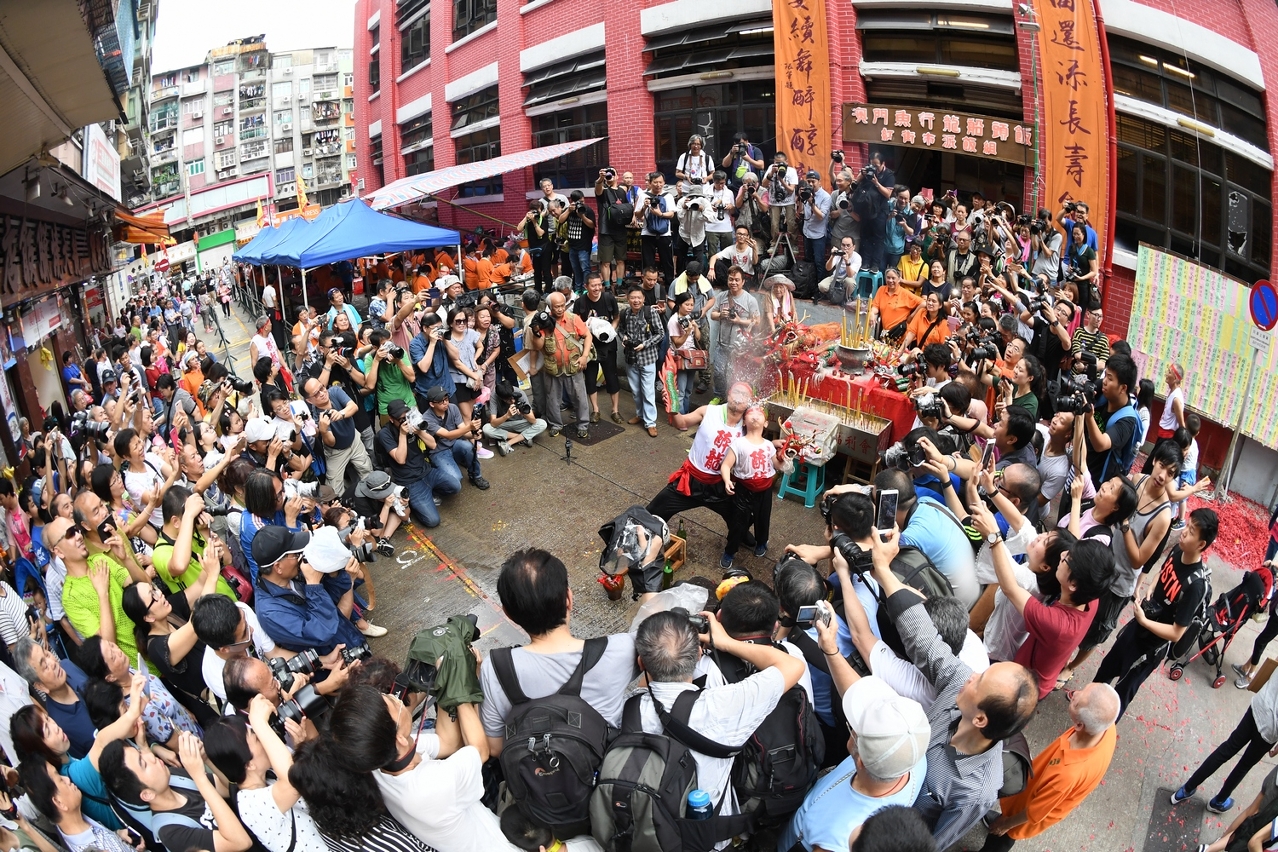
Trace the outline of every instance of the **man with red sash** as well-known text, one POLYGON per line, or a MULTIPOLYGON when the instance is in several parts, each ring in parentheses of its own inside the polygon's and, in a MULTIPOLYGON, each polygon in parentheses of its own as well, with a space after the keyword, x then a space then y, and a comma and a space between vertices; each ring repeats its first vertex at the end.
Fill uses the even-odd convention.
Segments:
MULTIPOLYGON (((675 515, 696 507, 706 507, 720 515, 728 526, 732 528, 733 501, 727 492, 721 476, 721 467, 732 441, 743 434, 743 417, 752 400, 752 390, 749 384, 739 381, 731 386, 724 405, 704 405, 688 414, 671 414, 671 423, 680 428, 698 426, 688 457, 680 468, 672 474, 666 486, 646 507, 649 512, 668 521, 675 515)), ((748 546, 754 546, 754 541, 743 541, 748 546)))

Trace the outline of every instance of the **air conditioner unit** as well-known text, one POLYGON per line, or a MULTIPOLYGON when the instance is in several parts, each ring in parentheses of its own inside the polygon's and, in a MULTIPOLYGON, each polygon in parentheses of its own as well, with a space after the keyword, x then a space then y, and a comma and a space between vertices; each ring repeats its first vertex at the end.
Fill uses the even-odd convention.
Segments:
POLYGON ((196 109, 191 114, 192 118, 197 119, 203 119, 203 109, 196 109))
POLYGON ((222 145, 225 140, 225 136, 219 136, 215 138, 215 145, 222 145))
POLYGON ((284 103, 291 103, 292 98, 291 95, 284 95, 282 99, 283 104, 284 103))
POLYGON ((230 105, 223 108, 222 113, 224 115, 230 115, 233 113, 233 109, 230 105))
POLYGON ((293 70, 291 66, 290 67, 286 67, 282 69, 282 75, 291 75, 293 70))
POLYGON ((280 132, 287 134, 291 134, 293 129, 291 123, 280 124, 280 132))
POLYGON ((302 151, 303 156, 307 156, 308 157, 312 155, 312 148, 304 148, 302 151))

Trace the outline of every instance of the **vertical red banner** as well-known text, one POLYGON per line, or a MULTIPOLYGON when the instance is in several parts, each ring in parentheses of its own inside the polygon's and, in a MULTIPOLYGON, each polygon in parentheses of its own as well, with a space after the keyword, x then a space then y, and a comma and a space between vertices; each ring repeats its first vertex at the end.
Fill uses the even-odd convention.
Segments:
POLYGON ((777 150, 785 153, 801 179, 809 168, 825 176, 830 160, 831 144, 830 63, 825 0, 777 0, 773 3, 776 94, 777 150))
MULTIPOLYGON (((1034 0, 1034 8, 1040 28, 1036 39, 1039 52, 1041 113, 1039 130, 1040 170, 1045 189, 1043 206, 1057 210, 1067 200, 1085 201, 1090 207, 1089 224, 1100 233, 1107 220, 1109 180, 1108 113, 1102 51, 1093 0, 1034 0)), ((1100 246, 1106 246, 1105 236, 1098 233, 1100 246)))

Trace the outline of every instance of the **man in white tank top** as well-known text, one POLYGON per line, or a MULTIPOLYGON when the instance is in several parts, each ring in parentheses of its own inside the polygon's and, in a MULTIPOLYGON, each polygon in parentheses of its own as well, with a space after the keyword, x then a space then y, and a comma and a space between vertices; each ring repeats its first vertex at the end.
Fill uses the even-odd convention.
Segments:
MULTIPOLYGON (((668 483, 646 508, 649 512, 668 521, 675 515, 693 508, 704 506, 719 514, 731 528, 732 501, 725 488, 720 472, 727 451, 733 440, 743 434, 743 416, 752 401, 752 389, 747 383, 739 382, 730 387, 726 405, 702 406, 687 415, 671 414, 671 424, 681 428, 698 426, 688 457, 681 468, 671 475, 668 483)), ((747 546, 754 546, 754 541, 744 541, 747 546)))

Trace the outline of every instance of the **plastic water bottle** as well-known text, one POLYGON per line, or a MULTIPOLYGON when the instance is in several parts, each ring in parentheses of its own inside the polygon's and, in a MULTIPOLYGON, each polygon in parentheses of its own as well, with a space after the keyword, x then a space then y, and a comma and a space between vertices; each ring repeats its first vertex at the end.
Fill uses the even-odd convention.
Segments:
POLYGON ((695 789, 688 794, 687 803, 687 819, 694 820, 708 819, 712 817, 713 811, 709 794, 705 790, 695 789))

